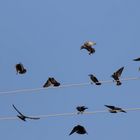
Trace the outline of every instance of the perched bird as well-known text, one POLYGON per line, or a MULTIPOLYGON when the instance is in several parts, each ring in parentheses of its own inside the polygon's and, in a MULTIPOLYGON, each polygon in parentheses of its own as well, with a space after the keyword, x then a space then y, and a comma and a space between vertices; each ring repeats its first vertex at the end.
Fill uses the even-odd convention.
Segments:
POLYGON ((101 85, 101 84, 98 80, 93 74, 91 74, 87 75, 91 77, 90 78, 94 84, 95 83, 97 85, 101 85))
POLYGON ((126 113, 126 111, 121 108, 109 105, 104 105, 109 108, 109 112, 111 113, 115 113, 122 112, 126 113))
POLYGON ((115 72, 113 74, 111 77, 116 81, 116 85, 118 85, 118 86, 122 84, 119 79, 119 78, 121 75, 124 68, 125 67, 122 67, 115 72))
POLYGON ((27 70, 25 69, 22 63, 18 63, 20 64, 16 64, 15 68, 16 67, 17 74, 20 73, 18 74, 22 74, 26 73, 27 70))
POLYGON ((89 109, 87 107, 83 106, 77 106, 76 108, 78 112, 78 114, 82 113, 81 114, 87 109, 89 109))
POLYGON ((140 61, 140 58, 135 58, 137 59, 133 59, 133 61, 140 61))
POLYGON ((54 87, 59 86, 60 86, 60 83, 53 78, 54 77, 49 77, 45 84, 44 83, 43 87, 56 86, 54 87))
POLYGON ((69 135, 74 134, 72 133, 85 134, 89 134, 85 131, 87 130, 83 127, 84 126, 79 125, 75 126, 72 130, 69 135))
POLYGON ((80 49, 86 49, 89 53, 90 56, 91 54, 95 53, 95 49, 91 47, 97 44, 96 43, 91 41, 86 41, 81 47, 80 49))
POLYGON ((26 121, 26 119, 32 119, 37 120, 41 118, 34 117, 30 117, 23 115, 13 104, 14 109, 20 114, 16 116, 22 120, 22 121, 26 121))

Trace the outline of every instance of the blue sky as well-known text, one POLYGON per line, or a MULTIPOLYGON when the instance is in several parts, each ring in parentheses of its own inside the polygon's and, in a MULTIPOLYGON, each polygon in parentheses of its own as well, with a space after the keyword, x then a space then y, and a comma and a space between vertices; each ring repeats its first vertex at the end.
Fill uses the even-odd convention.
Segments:
MULTIPOLYGON (((96 75, 99 80, 111 80, 110 76, 114 71, 123 66, 125 67, 121 78, 132 77, 139 77, 138 67, 140 66, 140 62, 132 62, 134 58, 140 57, 139 37, 140 33, 140 7, 139 9, 140 1, 136 0, 105 0, 88 0, 84 1, 48 0, 4 0, 0 2, 0 46, 0 91, 5 91, 28 88, 35 88, 42 87, 50 75, 54 77, 63 84, 80 83, 89 82, 88 74, 92 73, 96 75), (94 55, 89 56, 86 50, 80 50, 80 46, 87 40, 95 41, 97 44, 95 47, 96 51, 94 55), (24 75, 17 75, 14 66, 21 61, 29 71, 24 75)), ((41 140, 46 139, 63 139, 67 140, 72 139, 80 140, 85 139, 97 139, 112 140, 125 139, 130 140, 139 138, 139 131, 140 127, 139 123, 140 111, 135 112, 129 112, 126 114, 103 114, 89 115, 56 117, 32 121, 23 122, 19 120, 0 121, 1 139, 7 140, 16 139, 24 140, 27 139, 41 140), (88 132, 88 135, 79 135, 75 134, 68 136, 73 126, 78 124, 84 125, 88 132)), ((118 88, 114 83, 108 84, 104 84, 99 87, 92 85, 67 88, 53 89, 37 92, 4 96, 0 96, 0 108, 1 112, 0 116, 16 116, 16 111, 11 107, 14 103, 23 113, 31 115, 50 114, 70 112, 75 112, 75 107, 79 105, 85 105, 90 108, 87 111, 102 110, 106 109, 103 104, 110 104, 126 108, 140 107, 139 81, 128 81, 123 83, 118 88)))

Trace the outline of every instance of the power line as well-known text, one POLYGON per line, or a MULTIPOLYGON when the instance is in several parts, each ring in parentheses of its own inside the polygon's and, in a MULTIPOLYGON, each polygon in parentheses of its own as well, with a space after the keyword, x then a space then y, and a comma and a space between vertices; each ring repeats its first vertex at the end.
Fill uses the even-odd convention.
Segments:
MULTIPOLYGON (((77 116, 81 114, 77 114, 77 113, 78 112, 75 112, 71 113, 63 113, 55 114, 41 115, 34 115, 29 117, 36 117, 41 119, 46 118, 55 117, 70 116, 74 116, 78 115, 77 116)), ((102 113, 109 113, 109 111, 107 110, 96 110, 98 111, 85 112, 82 114, 81 115, 90 115, 102 113)), ((3 120, 16 120, 20 118, 14 116, 12 117, 0 117, 0 121, 3 120)), ((127 111, 139 111, 140 109, 140 108, 127 108, 123 110, 127 111)))
MULTIPOLYGON (((87 82, 85 83, 81 83, 67 84, 62 85, 58 87, 54 87, 40 88, 26 89, 20 89, 8 91, 0 91, 0 96, 3 95, 13 94, 17 94, 22 93, 23 94, 24 93, 35 92, 49 89, 53 89, 64 88, 74 87, 83 86, 91 85, 91 82, 87 82)), ((129 78, 120 79, 120 81, 129 81, 136 80, 140 80, 140 77, 127 77, 129 78)), ((111 80, 103 80, 105 81, 100 81, 98 82, 105 83, 112 83, 115 81, 111 80)))

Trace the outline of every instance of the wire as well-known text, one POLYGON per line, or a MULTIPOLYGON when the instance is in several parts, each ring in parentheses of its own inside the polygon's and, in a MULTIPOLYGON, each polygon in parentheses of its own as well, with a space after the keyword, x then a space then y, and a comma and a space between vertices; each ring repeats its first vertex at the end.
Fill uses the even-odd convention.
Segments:
MULTIPOLYGON (((86 82, 88 83, 82 83, 68 84, 62 85, 58 87, 52 87, 44 88, 40 88, 26 89, 20 89, 8 91, 0 91, 0 96, 3 95, 16 94, 18 94, 21 93, 19 94, 23 93, 21 94, 26 93, 32 92, 30 93, 44 90, 52 89, 65 88, 71 87, 86 86, 91 84, 91 82, 86 82)), ((119 79, 122 81, 139 80, 140 80, 140 77, 127 77, 129 78, 119 79)), ((105 81, 100 81, 98 82, 105 83, 112 83, 115 81, 111 80, 103 80, 105 81)))
MULTIPOLYGON (((0 94, 1 95, 15 94, 19 93, 32 92, 44 90, 49 89, 64 88, 73 87, 82 86, 86 86, 92 84, 89 82, 85 83, 81 83, 69 84, 62 85, 58 87, 53 87, 43 88, 39 88, 27 89, 23 89, 8 91, 1 91, 0 94)), ((130 78, 120 79, 122 81, 139 80, 140 80, 140 77, 128 77, 130 78)), ((103 80, 105 81, 100 81, 98 82, 105 83, 112 83, 115 81, 111 80, 103 80)))
MULTIPOLYGON (((64 116, 74 116, 78 115, 77 116, 81 114, 77 114, 77 113, 78 112, 74 112, 72 113, 63 113, 55 114, 43 115, 39 115, 29 116, 32 117, 36 117, 41 119, 42 118, 57 117, 58 117, 61 116, 59 117, 64 116)), ((110 111, 106 110, 96 110, 98 111, 85 112, 82 114, 81 115, 91 115, 101 113, 107 113, 110 111)), ((20 119, 18 117, 0 117, 0 120, 13 120, 20 119)), ((140 108, 127 108, 123 110, 127 111, 139 111, 140 109, 140 108)))

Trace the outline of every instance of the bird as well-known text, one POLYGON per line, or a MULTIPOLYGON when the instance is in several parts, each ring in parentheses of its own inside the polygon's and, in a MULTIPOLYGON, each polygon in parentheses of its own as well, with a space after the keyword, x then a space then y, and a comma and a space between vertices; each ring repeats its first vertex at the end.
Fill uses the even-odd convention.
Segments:
POLYGON ((124 68, 125 67, 122 67, 119 69, 110 76, 116 81, 116 85, 118 85, 118 86, 122 84, 119 79, 119 78, 121 75, 124 68))
POLYGON ((83 106, 77 106, 76 108, 78 112, 78 114, 82 113, 81 114, 87 109, 89 109, 87 107, 83 106))
POLYGON ((17 63, 19 64, 15 64, 17 65, 15 66, 17 74, 20 73, 18 74, 23 74, 27 72, 27 71, 24 67, 22 63, 17 63))
POLYGON ((95 43, 97 42, 88 41, 84 42, 84 43, 81 47, 80 49, 86 49, 89 53, 90 56, 92 54, 95 53, 95 49, 91 47, 97 44, 95 43))
POLYGON ((23 121, 26 121, 26 119, 32 119, 37 120, 41 118, 35 117, 31 117, 23 115, 15 106, 16 105, 11 105, 15 108, 14 109, 20 114, 16 116, 23 121))
POLYGON ((88 134, 86 130, 83 126, 79 125, 78 125, 74 127, 73 128, 69 135, 74 134, 72 133, 83 134, 88 134))
POLYGON ((54 86, 55 87, 60 86, 60 83, 53 78, 54 77, 49 77, 45 84, 43 85, 44 89, 45 87, 54 86))
POLYGON ((139 58, 133 59, 133 61, 140 61, 140 56, 139 58))
POLYGON ((91 77, 90 78, 94 84, 95 83, 97 85, 101 85, 101 84, 98 80, 93 74, 91 74, 87 75, 91 77))
POLYGON ((117 107, 110 105, 104 105, 109 108, 109 112, 111 113, 115 113, 122 112, 126 113, 126 111, 119 107, 117 107))

